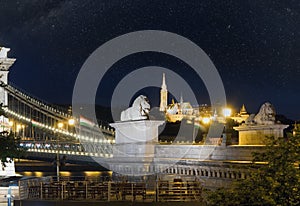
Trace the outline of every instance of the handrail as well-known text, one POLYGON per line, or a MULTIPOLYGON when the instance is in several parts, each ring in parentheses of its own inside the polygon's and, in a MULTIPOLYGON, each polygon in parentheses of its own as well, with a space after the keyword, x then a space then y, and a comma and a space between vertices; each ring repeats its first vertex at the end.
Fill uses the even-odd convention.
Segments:
POLYGON ((37 181, 29 181, 25 183, 20 182, 23 191, 27 191, 26 195, 21 195, 21 199, 50 200, 89 200, 112 201, 127 201, 138 202, 142 201, 159 202, 171 201, 190 202, 202 202, 202 184, 198 181, 182 181, 178 182, 172 181, 165 181, 155 180, 144 182, 112 181, 110 177, 106 179, 85 178, 77 179, 67 177, 58 182, 55 177, 51 177, 48 181, 43 180, 37 181))

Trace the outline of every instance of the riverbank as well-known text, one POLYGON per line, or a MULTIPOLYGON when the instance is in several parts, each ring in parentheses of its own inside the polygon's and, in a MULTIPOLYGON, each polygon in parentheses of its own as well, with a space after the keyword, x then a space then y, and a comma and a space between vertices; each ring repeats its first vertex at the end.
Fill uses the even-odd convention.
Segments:
POLYGON ((141 202, 121 201, 103 202, 97 201, 91 201, 87 202, 79 201, 43 201, 29 200, 25 200, 19 201, 17 199, 14 203, 14 206, 96 206, 94 205, 101 206, 184 206, 204 206, 205 204, 198 202, 141 202))

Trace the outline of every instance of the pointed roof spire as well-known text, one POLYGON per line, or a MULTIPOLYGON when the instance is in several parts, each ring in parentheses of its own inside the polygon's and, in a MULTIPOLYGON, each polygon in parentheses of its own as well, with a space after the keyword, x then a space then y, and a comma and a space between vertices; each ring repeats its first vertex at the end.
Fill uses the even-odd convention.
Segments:
POLYGON ((183 103, 183 98, 182 93, 181 91, 180 102, 181 106, 183 103))
POLYGON ((167 87, 165 77, 165 73, 163 73, 163 76, 161 89, 166 91, 167 89, 167 87))
POLYGON ((214 117, 217 117, 218 115, 217 113, 217 109, 215 109, 214 112, 214 117))
POLYGON ((241 108, 240 113, 241 115, 246 114, 247 114, 247 111, 244 104, 243 104, 241 108))

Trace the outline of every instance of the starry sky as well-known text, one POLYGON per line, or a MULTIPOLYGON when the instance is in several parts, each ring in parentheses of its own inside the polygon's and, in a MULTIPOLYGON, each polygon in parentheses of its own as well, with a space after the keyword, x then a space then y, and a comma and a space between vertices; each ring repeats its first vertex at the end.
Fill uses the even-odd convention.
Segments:
MULTIPOLYGON (((193 1, 176 0, 168 1, 145 0, 141 1, 117 0, 24 0, 20 1, 10 0, 0 0, 0 45, 11 48, 9 56, 17 59, 15 65, 11 68, 9 80, 15 85, 33 96, 51 103, 66 104, 71 104, 73 87, 78 73, 82 65, 92 52, 108 40, 126 33, 141 30, 162 30, 176 33, 185 37, 194 42, 206 52, 214 63, 219 72, 224 84, 228 103, 237 109, 244 103, 250 113, 256 113, 263 102, 269 101, 274 105, 278 113, 294 119, 300 119, 300 92, 299 88, 300 72, 300 4, 298 0, 283 1, 267 0, 261 1, 257 0, 193 1)), ((153 65, 169 68, 181 75, 192 87, 200 103, 209 103, 207 92, 200 78, 195 78, 188 65, 171 56, 161 54, 145 52, 131 55, 117 62, 108 72, 104 81, 100 83, 97 103, 106 106, 110 104, 111 93, 120 80, 129 72, 141 67, 153 65)), ((159 97, 159 88, 148 88, 147 92, 153 105, 158 105, 159 97)))

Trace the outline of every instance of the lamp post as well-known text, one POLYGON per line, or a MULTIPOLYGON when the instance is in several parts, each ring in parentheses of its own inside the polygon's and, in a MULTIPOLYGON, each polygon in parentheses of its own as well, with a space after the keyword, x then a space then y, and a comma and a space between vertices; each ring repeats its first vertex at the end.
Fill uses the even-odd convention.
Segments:
POLYGON ((22 139, 24 139, 25 135, 25 125, 22 124, 21 126, 22 130, 22 139))
MULTIPOLYGON (((68 120, 68 126, 71 126, 72 128, 75 124, 75 119, 72 118, 68 120)), ((70 131, 70 129, 69 127, 67 129, 69 133, 70 131)), ((73 129, 71 129, 71 130, 73 133, 73 129)))
POLYGON ((206 125, 210 124, 211 120, 211 118, 209 117, 203 117, 202 119, 202 123, 204 123, 206 125))
POLYGON ((13 126, 14 128, 14 122, 13 121, 9 121, 9 124, 11 132, 15 133, 13 132, 15 132, 13 126))
POLYGON ((232 112, 233 111, 229 108, 225 108, 221 111, 223 112, 223 116, 225 117, 225 122, 226 120, 226 118, 230 117, 232 112))
POLYGON ((224 146, 228 145, 227 144, 226 129, 227 118, 231 116, 232 110, 229 108, 224 108, 222 111, 224 118, 224 130, 225 130, 223 134, 223 137, 221 145, 224 146))
MULTIPOLYGON (((57 154, 56 159, 57 175, 57 180, 59 183, 59 179, 60 165, 59 150, 59 138, 58 134, 56 138, 57 142, 57 154)), ((64 124, 60 122, 60 123, 57 124, 58 128, 61 129, 63 128, 64 124)))
POLYGON ((17 124, 16 127, 16 133, 19 138, 19 136, 21 134, 19 134, 22 127, 20 124, 17 124))
MULTIPOLYGON (((57 181, 59 181, 60 177, 59 179, 60 165, 59 150, 59 136, 58 134, 56 138, 57 142, 57 154, 56 159, 57 175, 57 181)), ((67 124, 67 128, 68 130, 68 125, 71 126, 73 126, 75 124, 75 120, 73 119, 69 119, 67 124)), ((59 130, 63 129, 64 125, 64 123, 60 122, 57 125, 58 129, 61 129, 59 130)))

